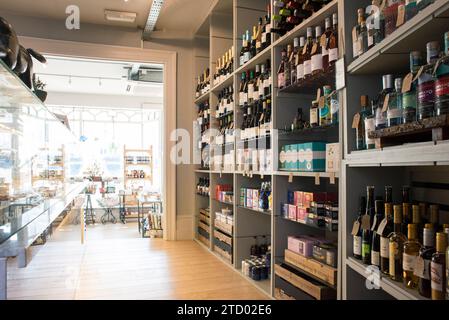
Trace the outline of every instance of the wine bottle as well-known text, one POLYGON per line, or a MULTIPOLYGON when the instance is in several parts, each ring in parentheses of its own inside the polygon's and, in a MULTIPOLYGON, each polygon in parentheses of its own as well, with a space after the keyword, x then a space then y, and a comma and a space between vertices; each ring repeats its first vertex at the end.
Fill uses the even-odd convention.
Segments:
POLYGON ((307 37, 306 44, 303 50, 304 62, 304 79, 306 79, 311 76, 312 70, 312 62, 311 58, 312 58, 311 54, 313 45, 313 31, 312 27, 308 27, 307 30, 307 37))
POLYGON ((408 229, 408 224, 412 223, 411 214, 410 191, 410 187, 408 186, 403 186, 402 191, 402 202, 403 224, 402 228, 403 232, 403 234, 406 234, 408 229))
POLYGON ((385 203, 385 217, 379 226, 377 232, 380 236, 380 269, 383 274, 389 275, 389 237, 393 230, 393 208, 392 203, 387 202, 389 203, 385 203))
POLYGON ((370 265, 371 263, 371 251, 372 235, 371 230, 373 223, 375 213, 374 202, 375 204, 374 195, 374 187, 368 185, 367 190, 367 203, 365 217, 362 218, 362 263, 370 265), (369 224, 364 225, 363 220, 369 218, 369 224))
POLYGON ((405 236, 402 232, 402 205, 394 205, 394 231, 389 237, 389 273, 392 280, 400 282, 403 280, 403 268, 402 270, 403 250, 404 244, 407 240, 405 236))
POLYGON ((334 13, 336 14, 333 14, 333 26, 332 31, 328 39, 327 43, 327 47, 329 58, 329 68, 334 67, 336 62, 337 61, 339 56, 338 49, 338 40, 339 42, 338 33, 338 14, 334 13))
POLYGON ((278 71, 278 87, 281 89, 285 87, 286 86, 285 77, 285 67, 287 60, 287 52, 284 48, 281 52, 281 60, 278 71))
POLYGON ((320 25, 315 28, 315 34, 316 38, 311 51, 311 67, 312 75, 316 75, 324 72, 323 65, 323 60, 322 47, 320 43, 322 34, 322 30, 320 25))
POLYGON ((406 287, 414 289, 418 286, 418 277, 414 273, 416 266, 417 259, 421 245, 418 241, 418 226, 415 224, 408 224, 408 241, 404 242, 403 255, 403 282, 406 287))
POLYGON ((381 236, 378 232, 380 223, 384 220, 384 201, 378 198, 375 202, 375 216, 373 224, 372 233, 371 256, 371 264, 378 267, 380 270, 380 240, 381 236))
POLYGON ((291 77, 290 75, 291 83, 292 85, 296 83, 297 81, 297 67, 296 62, 298 61, 299 47, 299 38, 294 38, 293 51, 290 61, 290 67, 291 77))
POLYGON ((300 37, 300 47, 297 54, 295 64, 296 64, 297 72, 296 70, 297 80, 298 82, 302 80, 304 77, 304 57, 303 52, 305 45, 305 37, 300 37))
POLYGON ((420 249, 419 254, 416 265, 415 274, 418 278, 418 290, 421 296, 428 298, 431 298, 431 278, 430 269, 431 259, 436 250, 435 247, 435 234, 434 229, 432 224, 426 224, 423 233, 423 245, 420 249))
POLYGON ((353 238, 353 254, 354 258, 361 260, 362 258, 362 228, 361 230, 362 217, 365 213, 366 209, 366 197, 362 196, 360 199, 360 202, 359 213, 358 217, 354 223, 352 232, 353 238))
POLYGON ((445 255, 448 242, 447 241, 447 235, 444 233, 436 233, 436 252, 432 255, 431 264, 431 296, 432 300, 445 300, 446 292, 446 259, 445 255))

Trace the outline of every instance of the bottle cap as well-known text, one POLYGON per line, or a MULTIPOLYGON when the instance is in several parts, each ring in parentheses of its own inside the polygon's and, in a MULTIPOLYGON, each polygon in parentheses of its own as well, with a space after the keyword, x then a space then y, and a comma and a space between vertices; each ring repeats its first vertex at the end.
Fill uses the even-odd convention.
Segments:
POLYGON ((402 223, 402 206, 400 205, 394 205, 394 222, 395 224, 399 224, 402 223))
POLYGON ((416 240, 418 237, 418 225, 416 224, 409 224, 408 227, 408 239, 411 240, 416 240))
POLYGON ((308 38, 312 38, 313 36, 313 31, 312 27, 308 27, 307 30, 307 36, 308 38))
POLYGON ((393 85, 394 77, 392 74, 387 74, 389 75, 385 75, 382 77, 383 85, 383 89, 393 89, 393 85))
POLYGON ((338 15, 339 14, 335 13, 333 15, 333 25, 337 25, 338 23, 338 15))
POLYGON ((331 22, 331 18, 329 17, 325 19, 325 28, 326 30, 332 27, 331 22))
POLYGON ((414 224, 418 224, 421 223, 421 216, 420 209, 419 205, 413 205, 412 208, 412 220, 414 224))
POLYGON ((439 252, 445 252, 445 251, 447 247, 447 234, 442 232, 440 232, 436 234, 436 251, 439 252))
POLYGON ((402 86, 403 82, 402 78, 396 78, 395 81, 395 88, 396 92, 401 92, 402 90, 402 86))
POLYGON ((299 45, 299 40, 296 36, 296 38, 294 38, 294 45, 293 43, 294 48, 297 48, 299 45))
POLYGON ((321 26, 316 26, 315 29, 316 36, 317 38, 321 36, 322 34, 322 30, 321 26))
POLYGON ((300 47, 304 47, 305 43, 305 37, 300 37, 300 47))

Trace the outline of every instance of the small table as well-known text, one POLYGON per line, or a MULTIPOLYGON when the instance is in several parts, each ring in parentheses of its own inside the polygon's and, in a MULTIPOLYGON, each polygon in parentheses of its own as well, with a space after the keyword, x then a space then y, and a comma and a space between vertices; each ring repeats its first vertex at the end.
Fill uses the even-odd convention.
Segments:
POLYGON ((114 224, 118 221, 117 220, 113 214, 112 210, 118 206, 119 204, 119 199, 116 197, 104 197, 106 198, 101 198, 97 199, 98 204, 105 210, 105 213, 101 216, 100 221, 101 219, 102 224, 107 224, 105 223, 110 222, 114 224))

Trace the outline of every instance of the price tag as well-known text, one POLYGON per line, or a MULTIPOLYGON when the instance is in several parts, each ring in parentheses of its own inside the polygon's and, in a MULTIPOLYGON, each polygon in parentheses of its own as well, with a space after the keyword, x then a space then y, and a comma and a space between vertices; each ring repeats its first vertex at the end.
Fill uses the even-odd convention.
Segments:
POLYGON ((331 172, 330 175, 330 184, 334 185, 336 181, 335 177, 335 173, 333 172, 331 172))
POLYGON ((350 233, 354 236, 357 235, 358 232, 360 228, 360 224, 358 220, 356 220, 353 225, 352 232, 350 233))
POLYGON ((325 104, 325 97, 323 96, 321 96, 319 100, 319 108, 323 108, 325 104))
POLYGON ((405 5, 399 5, 398 10, 398 15, 397 20, 396 27, 398 27, 404 24, 405 22, 405 5))
POLYGON ((289 174, 288 183, 292 183, 293 181, 293 173, 292 172, 289 174))
POLYGON ((386 112, 388 109, 389 102, 390 96, 391 95, 387 94, 384 99, 383 105, 382 112, 386 112))
POLYGON ((387 224, 388 220, 386 218, 382 220, 378 227, 377 234, 382 235, 385 228, 387 224))
POLYGON ((418 71, 418 72, 413 80, 413 82, 414 82, 420 78, 424 70, 424 67, 426 66, 421 66, 419 70, 418 71))
POLYGON ((423 258, 419 256, 416 259, 416 263, 414 271, 414 275, 421 278, 425 278, 425 262, 423 258))
POLYGON ((362 230, 370 230, 371 226, 370 216, 366 214, 362 216, 362 221, 361 226, 362 230))
POLYGON ((311 51, 311 55, 315 55, 318 49, 318 45, 319 44, 315 43, 314 44, 312 47, 311 51))
POLYGON ((411 73, 407 74, 403 81, 402 92, 402 93, 406 93, 410 91, 413 81, 413 75, 414 74, 411 73))
POLYGON ((319 100, 321 96, 321 88, 318 88, 317 91, 317 96, 315 101, 319 101, 319 100))
POLYGON ((354 116, 352 126, 353 129, 357 129, 359 125, 361 118, 361 117, 360 113, 356 113, 354 116))
POLYGON ((326 34, 323 34, 320 39, 320 43, 321 47, 325 47, 326 49, 327 45, 327 39, 326 34))
POLYGON ((315 185, 320 185, 320 175, 321 174, 317 173, 315 175, 315 185))

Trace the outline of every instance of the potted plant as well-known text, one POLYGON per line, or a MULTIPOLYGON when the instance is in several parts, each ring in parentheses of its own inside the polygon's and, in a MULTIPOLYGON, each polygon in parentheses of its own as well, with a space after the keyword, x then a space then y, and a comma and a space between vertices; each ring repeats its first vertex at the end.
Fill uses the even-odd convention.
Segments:
POLYGON ((47 97, 47 92, 44 90, 46 85, 34 74, 33 75, 33 86, 35 95, 44 103, 47 97))

